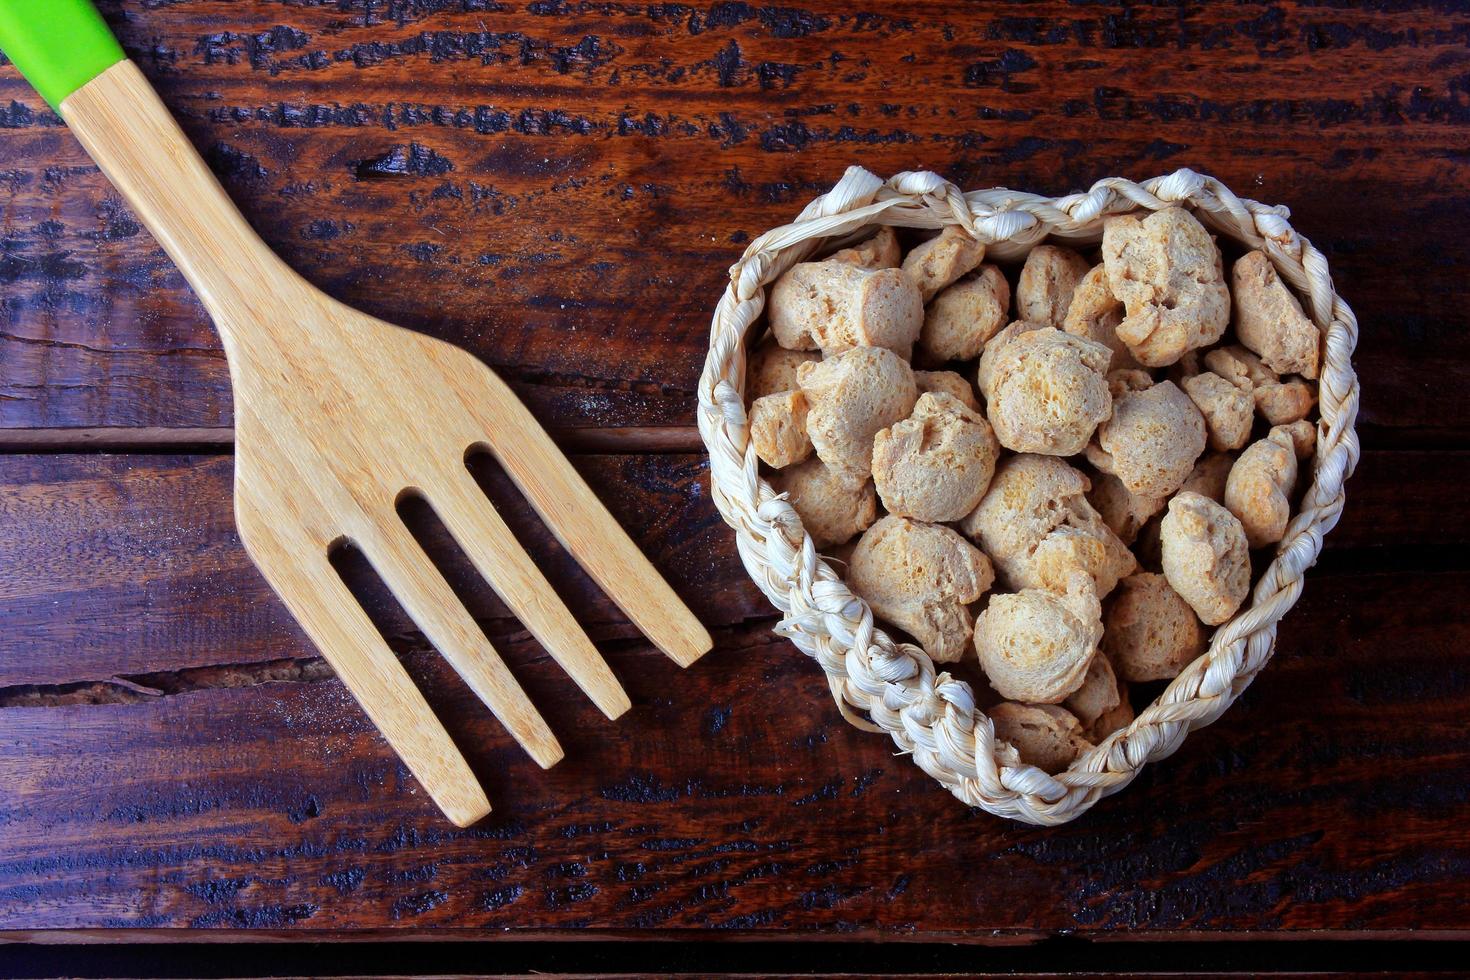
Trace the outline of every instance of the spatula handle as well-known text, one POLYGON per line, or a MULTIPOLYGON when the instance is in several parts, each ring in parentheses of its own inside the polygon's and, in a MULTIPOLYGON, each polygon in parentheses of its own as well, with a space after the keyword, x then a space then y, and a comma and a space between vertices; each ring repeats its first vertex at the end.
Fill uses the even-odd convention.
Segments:
POLYGON ((289 324, 294 330, 299 298, 290 287, 310 288, 271 251, 250 227, 135 64, 126 59, 109 30, 87 0, 0 0, 0 46, 56 109, 90 155, 184 275, 213 318, 233 367, 240 346, 275 340, 261 335, 261 323, 289 324))
POLYGON ((75 91, 124 58, 125 54, 98 12, 89 0, 5 0, 0 5, 0 48, 51 107, 59 112, 62 102, 75 91))
MULTIPOLYGON (((297 334, 310 329, 312 319, 293 315, 306 308, 310 288, 265 246, 237 210, 140 71, 126 56, 88 0, 0 0, 0 47, 63 119, 185 276, 214 319, 234 369, 241 345, 261 350, 290 338, 273 338, 265 324, 280 324, 297 334)), ((443 811, 460 827, 473 823, 489 812, 489 803, 476 778, 414 684, 321 553, 317 562, 296 574, 309 576, 300 582, 272 581, 296 618, 324 651, 347 651, 331 660, 335 670, 443 811)))

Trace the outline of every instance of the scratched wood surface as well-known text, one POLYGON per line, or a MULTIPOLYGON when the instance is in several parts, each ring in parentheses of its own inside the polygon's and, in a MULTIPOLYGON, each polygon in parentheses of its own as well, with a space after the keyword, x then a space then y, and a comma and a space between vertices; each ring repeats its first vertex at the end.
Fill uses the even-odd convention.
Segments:
MULTIPOLYGON (((627 455, 579 460, 597 485, 637 488, 607 498, 681 590, 695 598, 719 645, 703 664, 682 674, 595 600, 577 604, 638 706, 620 723, 605 722, 459 563, 451 575, 566 744, 570 762, 544 773, 526 759, 384 596, 367 589, 369 607, 483 777, 498 811, 470 832, 445 826, 274 603, 237 545, 228 523, 229 457, 1 456, 0 667, 0 930, 134 928, 553 930, 570 926, 611 931, 723 929, 1017 939, 1056 930, 1460 930, 1470 861, 1470 752, 1462 723, 1470 704, 1461 651, 1470 638, 1463 563, 1419 571, 1425 555, 1467 545, 1470 520, 1456 515, 1456 454, 1369 452, 1355 501, 1282 633, 1279 657, 1235 709, 1124 793, 1074 825, 1046 832, 1001 822, 958 805, 881 740, 840 722, 814 667, 778 639, 726 536, 698 500, 704 463, 691 455, 627 455), (1414 478, 1422 506, 1396 508, 1403 478, 1414 478)), ((548 563, 563 592, 592 599, 591 590, 565 561, 548 563)), ((511 517, 544 554, 550 546, 514 508, 511 517)))
POLYGON ((628 686, 635 710, 610 724, 580 696, 421 514, 408 515, 567 746, 567 763, 543 773, 523 756, 350 555, 341 566, 486 783, 497 811, 469 832, 441 822, 252 570, 232 531, 229 381, 217 339, 181 280, 51 113, 5 65, 0 79, 0 935, 360 934, 842 937, 1021 942, 1068 930, 1088 936, 1470 936, 1470 765, 1465 481, 1470 474, 1470 243, 1470 11, 1448 3, 1216 5, 1202 9, 1098 4, 665 4, 468 0, 102 3, 119 35, 266 240, 317 284, 370 313, 462 343, 502 371, 578 455, 577 464, 716 635, 716 651, 687 673, 649 649, 539 528, 490 466, 479 474, 628 686), (962 183, 1065 192, 1112 173, 1139 178, 1191 165, 1258 199, 1291 204, 1297 228, 1323 248, 1360 321, 1364 459, 1344 518, 1281 633, 1279 657, 1224 719, 1075 824, 1043 832, 964 809, 889 746, 840 720, 816 668, 771 633, 773 612, 749 581, 713 508, 691 418, 709 311, 745 241, 788 218, 856 161, 881 174, 927 167, 962 183))
MULTIPOLYGON (((397 0, 296 3, 191 1, 103 5, 119 34, 266 240, 314 282, 368 312, 463 343, 502 371, 560 428, 687 425, 711 307, 725 270, 751 236, 783 222, 855 161, 883 175, 929 167, 968 187, 1000 184, 1060 194, 1114 173, 1141 178, 1188 165, 1216 175, 1244 194, 1292 205, 1300 229, 1323 247, 1365 323, 1359 365, 1395 387, 1392 401, 1365 393, 1364 437, 1436 441, 1470 398, 1470 355, 1458 290, 1444 287, 1470 263, 1465 186, 1470 145, 1469 14, 1452 4, 1209 6, 1202 10, 1062 4, 832 4, 804 9, 783 6, 397 0), (1409 372, 1404 345, 1442 372, 1433 386, 1409 372)), ((38 98, 8 70, 0 81, 0 184, 7 198, 0 224, 0 427, 13 442, 41 430, 134 427, 217 430, 230 424, 229 382, 217 339, 179 277, 38 98)))

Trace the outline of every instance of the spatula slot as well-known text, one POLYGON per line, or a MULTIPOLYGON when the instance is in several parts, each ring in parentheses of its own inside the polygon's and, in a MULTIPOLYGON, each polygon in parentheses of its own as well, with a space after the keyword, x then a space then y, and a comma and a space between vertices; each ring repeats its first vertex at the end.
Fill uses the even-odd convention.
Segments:
POLYGON ((491 632, 497 637, 515 628, 504 621, 514 619, 455 541, 423 493, 417 490, 407 490, 400 494, 395 504, 396 513, 420 547, 447 582, 458 599, 476 620, 482 623, 496 622, 491 632))
POLYGON ((580 713, 580 705, 567 698, 566 677, 562 670, 538 670, 538 663, 553 654, 535 639, 515 611, 499 598, 449 531, 430 502, 421 494, 405 494, 400 496, 397 508, 398 515, 433 564, 471 615, 484 627, 518 682, 538 706, 543 706, 554 728, 570 730, 585 726, 587 720, 573 715, 573 706, 580 713))
MULTIPOLYGON (((430 689, 443 696, 446 686, 454 690, 456 698, 471 692, 487 704, 516 739, 545 768, 560 758, 562 753, 550 731, 507 668, 478 623, 462 613, 453 621, 463 626, 447 629, 440 619, 420 623, 412 610, 424 611, 422 595, 416 607, 411 591, 401 597, 392 586, 395 573, 401 578, 404 570, 390 563, 380 569, 370 553, 349 542, 337 546, 330 557, 334 568, 388 646, 400 659, 420 690, 430 689), (457 678, 437 669, 426 671, 424 658, 404 655, 417 653, 424 647, 431 647, 438 656, 454 666, 457 678), (453 655, 439 644, 448 635, 453 655)), ((418 555, 419 560, 432 564, 426 556, 418 555)))
MULTIPOLYGON (((588 595, 597 595, 595 583, 588 587, 588 578, 575 559, 563 546, 520 491, 488 448, 479 445, 470 447, 465 454, 466 470, 511 531, 518 543, 527 551, 559 596, 570 603, 574 603, 580 618, 585 619, 587 613, 596 607, 586 601, 588 595)), ((589 633, 596 639, 601 638, 595 629, 589 633)))
MULTIPOLYGON (((518 450, 503 456, 505 485, 517 487, 542 518, 560 546, 559 557, 569 553, 605 595, 646 636, 677 663, 687 667, 711 648, 710 637, 576 468, 527 415, 524 421, 528 440, 535 450, 518 450)), ((489 446, 476 444, 466 452, 466 465, 487 493, 498 500, 494 475, 502 473, 499 461, 489 446)))
POLYGON ((617 718, 631 705, 615 674, 567 607, 564 593, 580 591, 565 585, 581 572, 573 570, 577 562, 567 554, 491 455, 475 454, 467 459, 465 477, 442 489, 443 500, 429 500, 447 507, 445 524, 508 607, 608 718, 617 718), (491 539, 499 539, 498 554, 475 549, 491 539), (563 584, 561 589, 552 585, 553 578, 563 584))
POLYGON ((421 640, 416 627, 378 575, 364 553, 349 539, 344 536, 333 542, 328 551, 328 560, 354 598, 388 645, 401 658, 421 640))

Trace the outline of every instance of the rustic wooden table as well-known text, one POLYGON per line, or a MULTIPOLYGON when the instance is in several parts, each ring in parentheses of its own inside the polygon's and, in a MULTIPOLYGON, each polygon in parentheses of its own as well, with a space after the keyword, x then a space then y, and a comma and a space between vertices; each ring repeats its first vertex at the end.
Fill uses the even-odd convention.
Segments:
POLYGON ((1466 484, 1470 470, 1470 12, 1449 3, 1226 5, 1202 10, 1067 4, 825 3, 793 7, 494 0, 179 1, 102 4, 122 40, 265 239, 317 285, 366 312, 464 344, 511 380, 717 637, 715 652, 685 673, 648 648, 489 471, 484 477, 627 684, 636 708, 618 724, 604 721, 461 563, 456 583, 563 739, 568 761, 544 773, 522 754, 385 596, 364 582, 383 628, 484 779, 497 811, 463 832, 440 819, 274 599, 241 550, 231 520, 231 397, 219 341, 183 281, 56 118, 9 68, 0 69, 0 924, 6 938, 438 936, 875 939, 1023 943, 1063 932, 1094 938, 1470 937, 1470 694, 1466 484), (961 184, 1069 192, 1111 173, 1142 178, 1190 165, 1246 194, 1292 206, 1295 226, 1323 249, 1361 322, 1362 458, 1343 520, 1282 630, 1276 659, 1227 717, 1073 825, 1042 831, 967 810, 902 757, 840 720, 818 669, 772 633, 773 612, 748 580, 712 504, 692 413, 710 312, 729 266, 754 234, 785 221, 854 162, 881 174, 932 168, 961 184))

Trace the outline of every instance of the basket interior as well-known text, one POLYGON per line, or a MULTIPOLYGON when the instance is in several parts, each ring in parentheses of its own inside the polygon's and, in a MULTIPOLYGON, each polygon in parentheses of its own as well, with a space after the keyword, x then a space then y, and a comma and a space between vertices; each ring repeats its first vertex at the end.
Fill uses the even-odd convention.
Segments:
MULTIPOLYGON (((957 219, 928 195, 823 235, 833 216, 810 217, 821 198, 796 223, 758 238, 733 270, 731 288, 717 313, 706 375, 712 404, 739 402, 740 412, 724 410, 718 424, 741 460, 745 486, 733 485, 719 465, 712 466, 717 503, 740 537, 742 556, 753 577, 786 617, 780 630, 823 666, 843 715, 866 730, 884 731, 964 802, 1032 823, 1056 823, 1075 817, 1103 796, 1123 788, 1147 761, 1171 754, 1189 731, 1217 719, 1271 656, 1278 620, 1296 599, 1301 579, 1342 505, 1342 482, 1357 459, 1351 421, 1356 411, 1357 383, 1346 357, 1356 337, 1356 323, 1333 289, 1323 259, 1285 223, 1285 210, 1243 201, 1209 183, 1171 201, 1155 198, 1147 185, 1130 185, 1161 207, 1173 202, 1189 207, 1215 236, 1226 268, 1247 249, 1263 248, 1327 340, 1318 403, 1309 417, 1319 432, 1307 479, 1293 502, 1293 520, 1278 550, 1252 554, 1252 593, 1233 618, 1215 628, 1206 652, 1171 681, 1135 686, 1135 722, 1111 734, 1054 777, 1020 762, 995 741, 982 709, 998 700, 973 656, 939 670, 919 646, 872 620, 871 609, 842 585, 842 549, 819 556, 791 508, 782 506, 749 445, 743 409, 744 359, 766 331, 762 311, 766 289, 787 267, 860 241, 886 223, 902 229, 927 229, 972 218, 973 230, 1004 223, 1008 212, 986 213, 973 194, 962 200, 970 213, 957 219), (762 263, 758 293, 741 305, 738 293, 752 262, 762 263), (762 244, 773 236, 794 241, 770 251, 762 244), (733 345, 721 359, 721 338, 733 345), (793 234, 805 225, 814 235, 793 234)), ((1026 223, 1009 237, 989 241, 985 261, 1001 265, 1011 283, 1026 255, 1038 244, 1054 242, 1088 254, 1100 242, 1104 216, 1151 209, 1125 197, 1079 221, 1026 223)), ((1025 198, 1042 214, 1089 210, 1072 199, 1025 198)), ((974 363, 941 365, 974 380, 974 363)), ((901 230, 910 247, 921 233, 901 230)), ((716 465, 716 445, 705 432, 716 465)))

